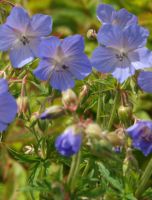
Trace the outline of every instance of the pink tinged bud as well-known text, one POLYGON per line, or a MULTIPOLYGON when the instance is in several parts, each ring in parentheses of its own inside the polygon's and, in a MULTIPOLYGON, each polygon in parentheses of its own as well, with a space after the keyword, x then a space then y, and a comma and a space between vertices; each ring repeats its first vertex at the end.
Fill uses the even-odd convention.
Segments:
POLYGON ((67 90, 63 92, 62 93, 62 102, 66 110, 68 110, 72 112, 75 112, 77 110, 78 106, 78 99, 74 91, 70 89, 67 90))

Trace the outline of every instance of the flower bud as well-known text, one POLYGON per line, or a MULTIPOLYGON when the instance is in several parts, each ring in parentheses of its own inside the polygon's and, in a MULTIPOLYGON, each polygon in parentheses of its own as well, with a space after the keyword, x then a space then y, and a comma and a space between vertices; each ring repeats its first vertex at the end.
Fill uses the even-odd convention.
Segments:
POLYGON ((128 105, 126 106, 121 105, 118 109, 118 115, 121 121, 124 123, 129 120, 131 119, 132 115, 132 107, 128 105))
POLYGON ((54 105, 55 106, 52 106, 48 108, 42 113, 40 114, 39 118, 43 120, 46 119, 54 119, 59 117, 65 114, 65 111, 63 107, 62 106, 58 106, 54 105))
POLYGON ((65 108, 66 109, 72 112, 76 111, 78 106, 78 99, 74 91, 70 89, 67 90, 63 92, 62 93, 62 102, 65 108))
POLYGON ((85 130, 85 131, 87 135, 87 137, 92 138, 101 138, 102 134, 102 131, 99 125, 95 123, 90 123, 85 130))
POLYGON ((24 113, 25 114, 27 112, 29 104, 28 103, 28 98, 25 96, 21 97, 18 97, 17 102, 18 108, 18 112, 19 114, 24 113))
POLYGON ((111 132, 107 134, 106 137, 109 142, 114 146, 122 146, 124 142, 124 139, 117 134, 115 133, 117 132, 111 132))
POLYGON ((80 92, 79 97, 79 102, 82 101, 83 98, 87 96, 89 89, 87 85, 83 85, 83 86, 80 92))
POLYGON ((96 31, 93 29, 89 29, 87 33, 87 38, 90 40, 96 39, 97 35, 96 31))

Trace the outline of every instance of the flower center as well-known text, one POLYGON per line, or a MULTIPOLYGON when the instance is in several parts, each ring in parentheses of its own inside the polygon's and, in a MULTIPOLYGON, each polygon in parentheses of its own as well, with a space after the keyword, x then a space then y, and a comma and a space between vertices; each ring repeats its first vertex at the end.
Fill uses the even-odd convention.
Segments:
POLYGON ((152 142, 152 130, 151 129, 147 127, 143 127, 141 130, 141 139, 142 139, 148 142, 152 142))
POLYGON ((127 58, 127 54, 123 52, 122 53, 118 53, 115 55, 117 59, 121 62, 122 62, 124 58, 127 58))
POLYGON ((30 42, 28 38, 24 36, 22 36, 20 40, 25 47, 26 44, 30 44, 28 43, 30 42))

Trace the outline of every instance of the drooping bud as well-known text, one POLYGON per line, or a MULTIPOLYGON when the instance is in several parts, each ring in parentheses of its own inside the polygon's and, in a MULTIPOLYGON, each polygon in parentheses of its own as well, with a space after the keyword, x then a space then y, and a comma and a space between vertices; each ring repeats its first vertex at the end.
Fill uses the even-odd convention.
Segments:
POLYGON ((95 30, 93 29, 89 29, 87 32, 87 38, 90 40, 96 39, 97 38, 97 34, 95 30))
POLYGON ((125 137, 123 129, 116 129, 115 131, 108 133, 107 133, 106 137, 108 141, 112 144, 112 146, 116 147, 120 147, 123 146, 124 142, 124 137, 125 137))
POLYGON ((82 140, 82 134, 83 133, 79 132, 79 128, 78 131, 75 126, 71 126, 67 128, 62 134, 57 137, 55 144, 55 146, 58 152, 62 155, 68 157, 73 155, 77 153, 79 150, 81 146, 82 140))
POLYGON ((61 106, 53 105, 55 106, 52 106, 48 108, 42 113, 39 115, 39 118, 43 120, 46 119, 54 119, 60 117, 65 114, 65 111, 63 107, 61 106))
POLYGON ((62 93, 62 102, 64 106, 65 109, 70 111, 73 112, 77 110, 78 104, 78 99, 74 91, 70 89, 67 90, 63 92, 62 93))
POLYGON ((87 137, 92 138, 101 138, 102 134, 102 131, 100 127, 97 123, 90 123, 85 130, 85 132, 87 136, 87 137))
POLYGON ((29 104, 28 105, 28 100, 27 96, 22 96, 24 97, 18 97, 17 102, 18 108, 18 112, 19 116, 21 113, 25 114, 27 112, 29 104))

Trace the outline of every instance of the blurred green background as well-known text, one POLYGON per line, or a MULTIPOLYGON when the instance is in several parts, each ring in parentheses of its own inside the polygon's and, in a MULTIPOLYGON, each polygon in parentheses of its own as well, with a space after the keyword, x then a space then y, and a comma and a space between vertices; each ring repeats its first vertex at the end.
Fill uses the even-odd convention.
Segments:
MULTIPOLYGON (((32 15, 36 13, 40 13, 44 14, 51 15, 53 19, 53 29, 52 34, 61 38, 65 37, 72 34, 80 34, 85 37, 86 47, 85 51, 89 56, 97 45, 97 41, 91 41, 86 37, 88 29, 94 29, 97 31, 101 25, 96 16, 96 8, 99 3, 108 3, 115 7, 115 9, 125 8, 139 17, 139 24, 149 29, 150 33, 150 36, 148 40, 148 47, 152 49, 152 0, 105 0, 101 1, 95 0, 21 0, 11 1, 9 2, 22 5, 32 15)), ((27 182, 27 173, 28 165, 24 164, 24 165, 12 159, 10 155, 7 152, 5 145, 1 144, 0 145, 0 200, 26 200, 31 199, 29 195, 23 189, 27 182)), ((16 151, 21 150, 24 145, 22 145, 32 141, 31 137, 27 131, 23 127, 22 121, 18 121, 20 122, 16 122, 17 130, 13 133, 12 129, 10 126, 8 133, 5 137, 8 147, 13 147, 16 151)), ((135 109, 136 115, 142 118, 147 118, 147 119, 152 117, 152 96, 140 93, 140 94, 136 100, 135 109)), ((6 17, 9 13, 12 8, 8 5, 0 2, 1 22, 5 22, 6 17)), ((39 199, 37 195, 35 192, 35 199, 39 199)), ((55 166, 52 171, 57 167, 55 166)))

